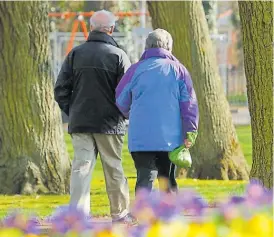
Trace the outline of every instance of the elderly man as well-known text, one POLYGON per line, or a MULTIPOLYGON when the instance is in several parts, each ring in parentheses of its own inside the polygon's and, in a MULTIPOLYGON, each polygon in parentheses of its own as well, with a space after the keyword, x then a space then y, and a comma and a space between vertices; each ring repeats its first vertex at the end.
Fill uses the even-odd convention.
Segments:
POLYGON ((183 144, 188 148, 193 145, 187 138, 187 133, 196 133, 198 125, 198 109, 196 97, 192 84, 191 78, 187 70, 172 54, 172 37, 166 30, 158 29, 148 35, 146 42, 146 49, 138 63, 131 66, 120 82, 116 90, 116 102, 120 110, 125 116, 129 117, 129 149, 133 158, 137 172, 136 190, 143 188, 152 189, 154 180, 158 177, 162 177, 169 181, 168 191, 175 189, 177 185, 175 179, 174 168, 169 159, 168 152, 172 151, 183 144))
POLYGON ((136 220, 128 213, 129 201, 129 190, 122 166, 121 156, 124 136, 126 131, 126 123, 124 117, 116 106, 115 101, 115 89, 123 75, 130 65, 130 61, 124 51, 120 49, 115 41, 111 36, 114 30, 116 17, 111 13, 103 10, 94 13, 90 20, 91 30, 87 42, 75 48, 69 53, 64 62, 55 86, 55 98, 61 108, 69 117, 69 126, 68 130, 71 135, 75 154, 72 166, 70 189, 71 198, 70 203, 82 209, 88 215, 90 211, 90 190, 91 174, 94 167, 98 153, 100 154, 102 164, 106 183, 106 188, 110 204, 110 210, 113 221, 125 222, 132 225, 136 220))

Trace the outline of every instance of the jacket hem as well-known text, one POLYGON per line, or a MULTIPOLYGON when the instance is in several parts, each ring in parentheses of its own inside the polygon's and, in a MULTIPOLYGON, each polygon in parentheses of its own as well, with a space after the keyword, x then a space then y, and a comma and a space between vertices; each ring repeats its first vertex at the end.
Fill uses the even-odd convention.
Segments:
POLYGON ((122 130, 118 131, 105 131, 93 129, 83 128, 79 128, 75 129, 68 129, 68 133, 70 134, 77 133, 95 133, 99 134, 114 135, 126 135, 126 130, 124 131, 122 130))
POLYGON ((148 149, 143 148, 145 149, 137 149, 139 148, 131 149, 129 147, 129 151, 130 153, 135 152, 170 152, 174 150, 175 149, 177 148, 166 148, 160 149, 158 148, 152 149, 146 148, 148 149))

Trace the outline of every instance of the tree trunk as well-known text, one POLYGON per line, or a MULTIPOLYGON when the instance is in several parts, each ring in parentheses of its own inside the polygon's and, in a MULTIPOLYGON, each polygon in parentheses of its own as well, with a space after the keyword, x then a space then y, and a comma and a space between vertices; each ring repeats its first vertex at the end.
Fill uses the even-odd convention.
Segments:
POLYGON ((152 17, 152 22, 155 29, 159 27, 169 31, 173 37, 174 41, 174 54, 188 69, 191 73, 198 100, 200 116, 199 133, 196 144, 191 151, 193 159, 193 165, 188 176, 201 179, 248 180, 248 167, 240 147, 230 113, 230 109, 223 90, 218 72, 217 64, 209 33, 209 32, 201 1, 182 1, 178 2, 168 1, 155 1, 148 3, 149 10, 152 17))
POLYGON ((47 14, 48 6, 47 2, 41 2, 37 1, 29 2, 2 2, 0 4, 0 125, 0 193, 5 194, 57 193, 64 193, 68 191, 68 185, 70 166, 70 162, 67 155, 61 123, 60 113, 53 96, 53 81, 50 74, 49 51, 49 40, 48 35, 49 27, 47 14))
POLYGON ((239 4, 240 15, 242 26, 244 57, 245 70, 247 82, 247 91, 250 115, 251 115, 253 160, 250 178, 256 178, 262 181, 265 186, 269 188, 273 188, 273 2, 267 1, 241 1, 239 4))
POLYGON ((218 2, 216 0, 214 1, 211 0, 207 1, 202 1, 202 3, 205 14, 209 29, 209 32, 212 34, 216 34, 218 33, 217 22, 217 14, 218 2))

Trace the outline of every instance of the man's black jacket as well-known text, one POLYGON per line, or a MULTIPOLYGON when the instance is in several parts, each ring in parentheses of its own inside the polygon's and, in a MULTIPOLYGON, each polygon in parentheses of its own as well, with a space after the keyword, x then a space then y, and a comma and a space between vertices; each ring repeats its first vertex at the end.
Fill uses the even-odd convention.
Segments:
POLYGON ((61 108, 69 117, 69 133, 92 133, 115 134, 125 134, 126 127, 124 118, 116 106, 115 101, 115 90, 121 78, 130 65, 130 62, 125 52, 119 48, 117 44, 112 37, 105 33, 93 31, 89 35, 87 42, 75 48, 69 53, 64 62, 58 76, 54 91, 55 99, 61 108))

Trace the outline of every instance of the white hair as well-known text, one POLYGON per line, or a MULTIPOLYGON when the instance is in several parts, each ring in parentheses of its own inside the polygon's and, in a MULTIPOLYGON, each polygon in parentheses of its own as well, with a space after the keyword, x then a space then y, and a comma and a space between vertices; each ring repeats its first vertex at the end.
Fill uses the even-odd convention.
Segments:
POLYGON ((153 48, 163 48, 169 51, 172 51, 173 40, 171 35, 170 34, 170 33, 165 30, 161 29, 157 29, 151 32, 150 32, 146 40, 146 49, 153 48))
POLYGON ((104 31, 109 31, 111 27, 115 26, 116 18, 111 12, 105 10, 101 10, 96 12, 95 12, 90 19, 90 25, 92 26, 93 30, 104 31))

